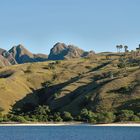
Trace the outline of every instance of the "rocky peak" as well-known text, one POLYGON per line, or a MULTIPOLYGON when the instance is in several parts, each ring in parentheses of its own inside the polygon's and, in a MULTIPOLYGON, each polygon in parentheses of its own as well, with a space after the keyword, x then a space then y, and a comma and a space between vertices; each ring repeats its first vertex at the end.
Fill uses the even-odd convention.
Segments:
POLYGON ((88 56, 88 57, 92 55, 92 56, 96 54, 95 53, 91 51, 92 52, 86 52, 83 50, 74 45, 67 45, 63 43, 58 42, 58 43, 55 44, 51 50, 48 58, 50 60, 60 60, 73 58, 77 58, 84 57, 88 56))
POLYGON ((23 46, 24 45, 18 44, 20 45, 14 46, 9 50, 10 55, 11 53, 12 55, 16 60, 19 64, 24 63, 31 62, 35 62, 34 59, 34 55, 23 46))

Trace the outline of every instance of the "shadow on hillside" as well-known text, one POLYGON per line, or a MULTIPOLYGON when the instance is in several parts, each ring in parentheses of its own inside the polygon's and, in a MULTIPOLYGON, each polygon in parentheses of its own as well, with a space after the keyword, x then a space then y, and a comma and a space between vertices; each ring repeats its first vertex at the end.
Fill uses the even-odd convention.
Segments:
MULTIPOLYGON (((99 93, 98 90, 104 85, 113 80, 114 79, 110 79, 101 83, 96 83, 96 80, 95 82, 93 78, 93 81, 92 81, 89 83, 85 85, 80 86, 73 91, 68 94, 64 95, 63 97, 57 98, 49 102, 49 105, 52 110, 62 110, 60 109, 64 108, 69 105, 76 101, 78 103, 76 103, 79 107, 80 108, 85 108, 90 102, 89 98, 87 98, 92 91, 92 95, 95 94, 94 97, 95 95, 94 101, 91 101, 97 103, 99 93), (79 100, 76 99, 80 98, 79 99, 79 100)), ((75 109, 74 107, 73 110, 75 109)))
POLYGON ((49 102, 49 105, 51 109, 55 110, 59 110, 64 107, 70 104, 76 99, 80 96, 82 99, 80 102, 82 102, 80 103, 84 102, 85 96, 97 86, 95 82, 92 82, 87 85, 83 85, 79 87, 78 87, 73 91, 61 97, 55 99, 49 102))
POLYGON ((106 62, 96 67, 89 71, 89 72, 93 72, 98 70, 106 66, 111 63, 110 61, 108 62, 106 62))
POLYGON ((0 73, 0 78, 8 78, 14 74, 14 71, 10 70, 7 70, 0 73))
POLYGON ((133 110, 135 112, 139 112, 140 108, 140 99, 132 99, 134 100, 129 100, 127 101, 123 104, 116 109, 118 110, 133 110))
POLYGON ((24 98, 18 101, 16 101, 16 102, 12 107, 12 111, 16 110, 18 109, 23 111, 21 112, 27 112, 32 111, 34 110, 36 106, 40 105, 47 104, 47 101, 52 100, 53 100, 53 95, 59 90, 71 83, 75 82, 79 79, 78 75, 77 77, 72 78, 69 80, 63 83, 58 84, 46 87, 45 85, 46 83, 41 84, 44 86, 42 88, 37 90, 32 89, 31 88, 32 92, 27 94, 24 98))
POLYGON ((12 107, 11 111, 14 112, 14 110, 18 110, 20 114, 21 113, 23 112, 26 113, 30 111, 33 111, 34 110, 37 105, 38 107, 39 101, 39 94, 42 93, 43 89, 40 89, 36 90, 30 89, 33 91, 31 93, 27 93, 27 94, 23 99, 16 101, 16 102, 12 107))
MULTIPOLYGON (((73 91, 72 92, 68 90, 69 93, 61 97, 58 95, 59 98, 55 97, 56 93, 59 93, 59 91, 61 96, 61 90, 66 86, 79 80, 79 76, 76 77, 72 78, 69 80, 63 83, 58 84, 46 87, 45 84, 47 83, 43 83, 44 87, 40 89, 36 90, 33 90, 32 88, 32 92, 28 94, 22 99, 18 101, 12 106, 12 110, 16 110, 19 109, 19 111, 26 113, 30 111, 30 112, 34 110, 36 106, 41 105, 45 105, 43 104, 50 106, 51 109, 55 111, 57 111, 61 109, 70 104, 78 98, 80 98, 80 102, 77 104, 81 107, 85 107, 89 102, 88 103, 85 96, 92 92, 93 95, 95 90, 96 92, 96 93, 95 97, 98 98, 97 90, 101 88, 100 87, 107 83, 111 81, 112 80, 108 80, 97 84, 95 80, 93 79, 90 83, 78 87, 73 91)), ((97 98, 95 101, 96 102, 97 98)), ((74 111, 74 108, 73 109, 74 111)))
POLYGON ((75 76, 77 77, 72 78, 69 80, 65 82, 58 84, 50 86, 47 86, 46 88, 46 83, 44 83, 42 84, 44 88, 43 87, 43 91, 39 94, 40 101, 40 105, 42 103, 43 104, 47 101, 51 100, 53 98, 52 94, 53 95, 60 90, 66 86, 79 80, 79 76, 75 76))

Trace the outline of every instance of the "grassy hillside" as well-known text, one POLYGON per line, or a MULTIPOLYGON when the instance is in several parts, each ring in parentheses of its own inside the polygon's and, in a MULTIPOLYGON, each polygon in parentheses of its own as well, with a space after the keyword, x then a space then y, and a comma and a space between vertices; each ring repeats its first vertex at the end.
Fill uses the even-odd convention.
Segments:
POLYGON ((136 60, 135 65, 129 60, 125 66, 125 67, 120 66, 121 61, 119 60, 120 56, 117 54, 108 59, 105 54, 103 55, 100 54, 96 60, 92 58, 87 58, 75 59, 59 61, 52 61, 36 63, 30 63, 19 65, 5 67, 0 69, 0 107, 4 108, 4 112, 7 113, 12 107, 16 108, 28 106, 29 108, 29 104, 35 105, 48 105, 52 110, 57 111, 67 111, 73 114, 73 115, 77 115, 84 107, 94 112, 115 111, 122 109, 130 109, 134 111, 138 112, 140 108, 140 73, 139 64, 136 60))

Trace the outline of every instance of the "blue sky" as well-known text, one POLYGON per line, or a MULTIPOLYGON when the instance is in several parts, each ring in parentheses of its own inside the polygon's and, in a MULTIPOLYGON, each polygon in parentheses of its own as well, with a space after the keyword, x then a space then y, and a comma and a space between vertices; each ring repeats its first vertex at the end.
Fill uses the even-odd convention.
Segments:
POLYGON ((35 53, 49 53, 50 48, 57 42, 63 42, 67 44, 72 44, 76 45, 85 50, 95 50, 96 52, 105 51, 115 51, 115 45, 120 44, 128 45, 130 49, 134 49, 140 42, 140 0, 0 0, 0 48, 10 49, 13 45, 22 44, 31 51, 35 53))

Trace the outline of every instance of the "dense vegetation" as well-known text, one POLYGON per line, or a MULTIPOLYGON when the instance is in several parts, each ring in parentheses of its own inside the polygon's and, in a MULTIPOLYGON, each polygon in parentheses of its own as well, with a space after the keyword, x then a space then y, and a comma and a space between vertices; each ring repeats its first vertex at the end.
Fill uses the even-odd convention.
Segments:
MULTIPOLYGON (((95 113, 85 108, 81 110, 81 111, 78 115, 74 116, 69 112, 63 111, 65 112, 54 112, 50 110, 48 106, 42 105, 44 106, 40 106, 36 107, 34 111, 30 112, 23 113, 20 109, 14 110, 9 114, 5 115, 0 114, 0 122, 8 122, 8 121, 24 123, 31 122, 57 122, 78 121, 88 123, 94 123, 92 124, 100 123, 104 123, 123 122, 139 122, 140 120, 140 112, 136 113, 131 110, 121 110, 117 112, 107 112, 95 113)), ((2 112, 2 109, 1 110, 2 112)))

